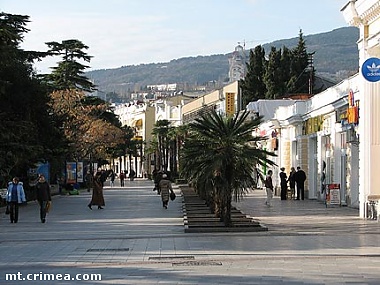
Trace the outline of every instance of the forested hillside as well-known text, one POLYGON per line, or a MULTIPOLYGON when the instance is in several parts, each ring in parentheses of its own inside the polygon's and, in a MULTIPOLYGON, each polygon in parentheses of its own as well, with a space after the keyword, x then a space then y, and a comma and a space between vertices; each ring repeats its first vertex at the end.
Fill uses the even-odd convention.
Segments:
MULTIPOLYGON (((224 81, 228 79, 228 71, 229 67, 228 60, 230 53, 205 56, 189 57, 174 59, 169 62, 163 63, 153 63, 128 66, 112 69, 96 70, 85 73, 103 92, 114 92, 122 94, 153 84, 183 83, 189 86, 194 85, 201 85, 211 81, 224 81)), ((359 30, 354 27, 343 27, 329 32, 312 35, 304 35, 308 52, 315 52, 314 59, 314 63, 317 73, 339 80, 358 71, 358 58, 357 41, 359 37, 359 30)), ((283 46, 291 48, 297 45, 298 39, 298 35, 291 39, 284 39, 262 45, 268 52, 271 46, 279 48, 283 46)))

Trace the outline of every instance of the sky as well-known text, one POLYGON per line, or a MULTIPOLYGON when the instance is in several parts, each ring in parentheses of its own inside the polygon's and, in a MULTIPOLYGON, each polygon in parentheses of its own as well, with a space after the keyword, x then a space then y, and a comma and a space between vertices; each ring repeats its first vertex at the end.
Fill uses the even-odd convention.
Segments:
MULTIPOLYGON (((30 16, 30 22, 27 27, 30 31, 25 35, 21 48, 26 50, 47 51, 46 42, 77 39, 89 47, 86 51, 88 55, 93 56, 86 71, 101 69, 117 68, 122 66, 166 62, 178 58, 228 53, 233 51, 237 43, 244 44, 247 49, 277 40, 298 37, 300 29, 307 35, 327 32, 337 28, 348 26, 339 10, 350 0, 0 0, 0 12, 30 16)), ((56 66, 57 58, 45 59, 35 66, 38 72, 50 72, 49 67, 56 66)))

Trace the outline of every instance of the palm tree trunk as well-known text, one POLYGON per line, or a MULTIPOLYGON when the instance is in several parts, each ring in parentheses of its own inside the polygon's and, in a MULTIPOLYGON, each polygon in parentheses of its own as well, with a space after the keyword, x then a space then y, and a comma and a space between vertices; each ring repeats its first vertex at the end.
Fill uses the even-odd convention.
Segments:
POLYGON ((232 206, 231 204, 232 200, 232 196, 230 193, 227 197, 225 208, 224 217, 224 222, 226 227, 228 227, 232 226, 231 212, 232 206))

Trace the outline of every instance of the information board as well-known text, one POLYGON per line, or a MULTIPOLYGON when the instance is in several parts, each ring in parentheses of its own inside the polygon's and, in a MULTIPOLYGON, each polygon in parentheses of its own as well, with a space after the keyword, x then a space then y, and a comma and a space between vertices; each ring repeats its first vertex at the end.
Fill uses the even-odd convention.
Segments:
POLYGON ((328 184, 328 187, 326 195, 326 204, 329 205, 340 205, 340 184, 328 184))

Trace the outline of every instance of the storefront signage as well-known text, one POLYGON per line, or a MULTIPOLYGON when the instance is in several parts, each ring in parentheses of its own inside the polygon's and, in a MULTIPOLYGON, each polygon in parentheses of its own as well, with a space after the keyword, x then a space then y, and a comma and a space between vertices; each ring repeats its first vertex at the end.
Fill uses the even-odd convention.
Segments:
POLYGON ((322 130, 324 120, 324 116, 321 115, 321 116, 314 117, 309 119, 305 122, 305 127, 304 125, 306 135, 316 133, 322 130))
POLYGON ((380 80, 380 59, 378 58, 373 57, 368 59, 363 63, 363 64, 361 68, 362 74, 366 80, 372 82, 376 82, 380 80))
POLYGON ((349 124, 357 124, 359 121, 359 111, 357 106, 352 106, 354 107, 349 107, 347 110, 347 120, 349 124))

